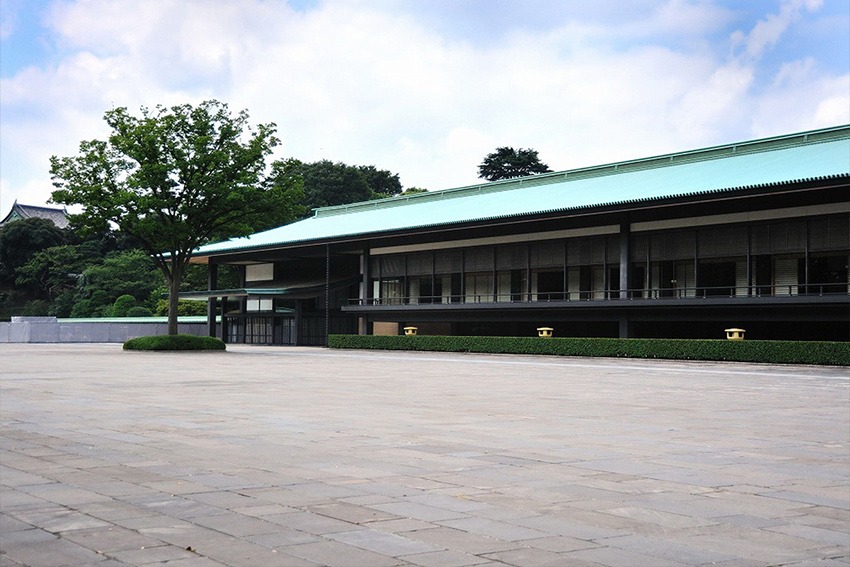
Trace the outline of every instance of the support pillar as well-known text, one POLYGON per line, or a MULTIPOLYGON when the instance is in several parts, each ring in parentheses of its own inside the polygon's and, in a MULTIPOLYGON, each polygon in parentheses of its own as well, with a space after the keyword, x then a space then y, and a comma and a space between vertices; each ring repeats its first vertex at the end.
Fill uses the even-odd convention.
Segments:
MULTIPOLYGON (((209 297, 207 304, 208 336, 213 337, 217 337, 216 318, 218 297, 209 297)), ((208 263, 208 290, 212 291, 218 288, 218 265, 213 263, 208 263)))
POLYGON ((227 342, 228 333, 226 317, 225 318, 228 297, 224 296, 221 299, 221 323, 220 327, 221 333, 221 341, 227 342))
POLYGON ((632 333, 631 330, 631 323, 627 315, 621 315, 619 321, 619 338, 623 339, 627 338, 631 338, 632 333))
POLYGON ((328 337, 330 333, 330 325, 329 321, 330 309, 329 305, 330 299, 330 247, 328 243, 326 246, 326 257, 325 290, 325 326, 324 345, 327 346, 328 341, 328 337))
POLYGON ((631 287, 630 266, 630 245, 631 241, 630 232, 630 222, 623 222, 620 226, 620 246, 619 269, 619 296, 622 300, 627 298, 631 287))
POLYGON ((294 325, 293 334, 293 346, 301 346, 302 315, 303 311, 303 299, 295 299, 295 308, 293 324, 294 325))

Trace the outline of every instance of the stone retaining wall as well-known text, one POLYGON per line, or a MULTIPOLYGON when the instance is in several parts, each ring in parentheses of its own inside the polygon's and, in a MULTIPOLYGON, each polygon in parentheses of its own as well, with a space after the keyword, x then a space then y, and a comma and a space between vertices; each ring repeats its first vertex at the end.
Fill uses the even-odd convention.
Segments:
MULTIPOLYGON (((11 322, 0 323, 0 343, 122 343, 132 337, 167 334, 167 322, 157 318, 153 320, 147 318, 114 320, 105 319, 101 321, 64 319, 60 320, 54 317, 13 317, 11 322)), ((204 336, 208 334, 207 322, 194 320, 189 322, 179 321, 178 328, 180 333, 204 336)))

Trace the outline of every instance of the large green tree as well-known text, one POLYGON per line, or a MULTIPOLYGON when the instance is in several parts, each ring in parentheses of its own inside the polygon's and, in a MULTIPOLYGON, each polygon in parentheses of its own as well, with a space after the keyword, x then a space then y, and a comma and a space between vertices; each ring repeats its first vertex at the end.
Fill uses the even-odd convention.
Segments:
POLYGON ((479 177, 493 181, 550 172, 548 165, 540 161, 537 151, 532 149, 515 149, 511 147, 498 147, 496 151, 487 155, 478 167, 479 177))
POLYGON ((74 316, 85 317, 111 316, 111 309, 116 299, 123 295, 129 295, 141 302, 147 302, 152 296, 155 290, 161 289, 162 279, 151 256, 141 249, 109 253, 100 263, 87 266, 82 272, 74 306, 74 316))
POLYGON ((373 166, 354 166, 328 160, 306 163, 296 159, 275 162, 271 178, 275 180, 303 180, 304 199, 303 203, 307 209, 344 204, 394 196, 403 192, 398 174, 394 174, 387 170, 380 170, 373 166))
POLYGON ((27 262, 17 270, 16 284, 30 288, 39 298, 54 301, 62 294, 76 291, 79 278, 85 267, 85 257, 80 253, 79 246, 71 245, 63 245, 47 248, 36 253, 27 262))
POLYGON ((379 170, 373 165, 357 167, 369 187, 372 194, 370 198, 385 198, 395 196, 401 194, 403 189, 398 174, 393 174, 387 170, 379 170))
POLYGON ((66 234, 49 220, 40 218, 31 218, 11 222, 0 228, 0 282, 12 284, 16 281, 18 269, 28 262, 36 253, 51 247, 61 245, 65 243, 66 234))
POLYGON ((142 108, 140 116, 134 116, 124 107, 106 111, 104 118, 112 132, 107 140, 81 141, 78 156, 51 158, 51 173, 56 189, 52 195, 53 202, 69 205, 82 205, 84 213, 71 216, 72 223, 94 230, 102 230, 111 225, 136 238, 151 256, 169 284, 169 334, 177 334, 177 302, 181 283, 194 250, 207 242, 251 234, 258 229, 282 224, 294 218, 301 190, 296 178, 272 183, 266 177, 266 159, 279 142, 274 124, 250 125, 247 110, 233 115, 226 104, 216 101, 206 101, 194 107, 188 104, 170 107, 142 108))

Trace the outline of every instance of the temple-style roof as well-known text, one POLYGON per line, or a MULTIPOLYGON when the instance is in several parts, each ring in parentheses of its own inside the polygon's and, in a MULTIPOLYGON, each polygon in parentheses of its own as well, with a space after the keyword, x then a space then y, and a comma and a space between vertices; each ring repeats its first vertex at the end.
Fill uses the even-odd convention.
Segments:
POLYGON ((15 201, 9 214, 0 222, 0 226, 19 220, 31 218, 41 218, 52 221, 58 228, 66 228, 69 223, 66 210, 63 208, 54 208, 38 206, 24 205, 15 201))
POLYGON ((317 209, 310 218, 250 236, 204 246, 196 251, 196 256, 206 256, 377 234, 393 231, 585 209, 758 188, 768 190, 773 186, 814 180, 850 177, 850 125, 837 127, 578 169, 438 191, 317 209))

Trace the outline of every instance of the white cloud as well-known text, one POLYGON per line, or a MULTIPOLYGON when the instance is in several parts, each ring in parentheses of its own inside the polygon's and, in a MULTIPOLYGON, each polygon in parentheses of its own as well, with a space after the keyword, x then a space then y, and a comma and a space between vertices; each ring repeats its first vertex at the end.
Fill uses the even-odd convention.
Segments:
POLYGON ((757 22, 755 26, 747 33, 737 31, 733 36, 734 43, 740 44, 743 50, 740 57, 748 61, 760 59, 765 51, 776 44, 789 27, 801 17, 804 10, 812 11, 818 9, 822 4, 822 0, 783 0, 780 4, 779 12, 769 14, 757 22))
POLYGON ((795 23, 817 12, 817 2, 787 1, 749 24, 733 19, 740 15, 706 0, 643 1, 618 11, 619 2, 601 4, 599 15, 586 6, 572 13, 551 2, 550 22, 540 14, 518 23, 483 37, 462 35, 463 22, 449 22, 442 29, 431 24, 439 15, 422 18, 423 4, 398 2, 329 1, 299 12, 280 0, 147 0, 143 3, 83 0, 56 4, 48 17, 55 43, 56 61, 23 70, 0 83, 3 128, 0 133, 3 173, 1 210, 10 206, 14 197, 37 205, 49 196, 48 157, 74 154, 79 140, 105 136, 102 112, 116 106, 168 105, 214 98, 229 102, 233 110, 248 108, 254 122, 277 122, 282 145, 277 155, 312 161, 325 158, 355 164, 371 164, 399 173, 404 185, 438 189, 477 182, 477 164, 497 146, 532 147, 555 170, 847 122, 848 75, 829 73, 811 53, 774 65, 769 73, 763 64, 795 23))

